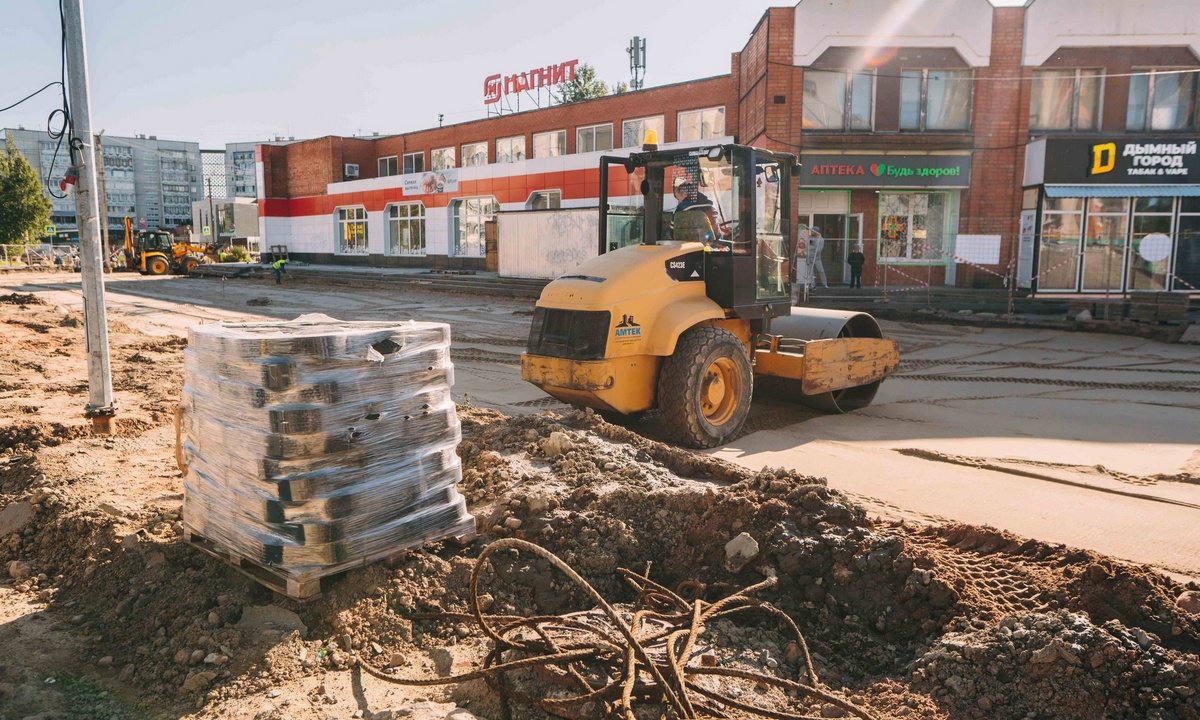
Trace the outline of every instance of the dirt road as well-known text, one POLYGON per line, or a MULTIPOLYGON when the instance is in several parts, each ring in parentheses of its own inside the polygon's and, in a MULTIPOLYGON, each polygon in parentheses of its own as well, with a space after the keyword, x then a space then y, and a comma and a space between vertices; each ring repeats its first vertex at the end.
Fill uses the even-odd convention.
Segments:
MULTIPOLYGON (((904 361, 899 375, 885 383, 872 407, 846 416, 824 416, 767 398, 758 398, 745 435, 713 454, 753 469, 780 465, 823 477, 881 514, 916 520, 950 520, 988 525, 1022 535, 1085 548, 1192 577, 1200 577, 1200 356, 1193 346, 1169 345, 1128 337, 1038 330, 996 329, 884 323, 887 334, 900 340, 904 361)), ((228 281, 118 276, 107 284, 113 312, 152 334, 183 334, 190 323, 252 318, 289 318, 309 311, 348 319, 428 319, 453 324, 458 396, 511 413, 566 407, 520 381, 516 361, 527 332, 530 302, 497 298, 326 286, 313 287, 244 280, 228 281), (270 305, 246 305, 258 298, 269 298, 270 305)), ((68 275, 49 275, 22 282, 5 279, 10 291, 33 291, 63 306, 79 308, 78 282, 68 275)), ((636 429, 654 437, 653 418, 636 429)))

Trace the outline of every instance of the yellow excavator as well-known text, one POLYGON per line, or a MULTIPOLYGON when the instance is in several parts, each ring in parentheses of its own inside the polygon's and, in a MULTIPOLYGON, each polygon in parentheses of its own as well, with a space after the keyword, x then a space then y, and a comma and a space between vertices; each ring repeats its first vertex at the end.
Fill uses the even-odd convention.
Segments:
POLYGON ((138 271, 144 275, 162 275, 170 272, 178 274, 189 274, 197 265, 207 261, 215 262, 219 256, 220 246, 214 243, 202 246, 176 240, 172 234, 161 230, 133 232, 131 218, 126 217, 124 221, 125 238, 123 251, 125 259, 125 269, 138 271))
POLYGON ((797 401, 826 412, 847 412, 870 404, 881 382, 899 366, 898 344, 884 338, 876 319, 864 313, 792 307, 789 269, 795 244, 794 204, 798 166, 795 156, 732 144, 677 150, 659 150, 650 136, 642 150, 625 157, 600 158, 599 255, 546 286, 537 302, 521 367, 522 377, 563 402, 593 408, 611 419, 657 409, 664 432, 677 444, 698 448, 719 446, 733 439, 746 420, 753 393, 797 401))

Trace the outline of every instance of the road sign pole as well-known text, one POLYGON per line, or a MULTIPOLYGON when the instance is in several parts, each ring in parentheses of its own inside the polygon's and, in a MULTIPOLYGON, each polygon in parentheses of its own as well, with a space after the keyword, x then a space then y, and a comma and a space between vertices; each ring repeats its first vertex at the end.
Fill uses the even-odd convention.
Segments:
POLYGON ((109 432, 111 419, 117 408, 113 395, 105 310, 100 234, 97 223, 99 214, 96 192, 96 161, 95 142, 90 123, 89 83, 84 30, 82 0, 63 0, 67 70, 71 112, 71 159, 78 167, 78 179, 75 187, 77 220, 79 229, 84 316, 88 359, 89 400, 84 415, 92 419, 94 429, 100 432, 109 432))

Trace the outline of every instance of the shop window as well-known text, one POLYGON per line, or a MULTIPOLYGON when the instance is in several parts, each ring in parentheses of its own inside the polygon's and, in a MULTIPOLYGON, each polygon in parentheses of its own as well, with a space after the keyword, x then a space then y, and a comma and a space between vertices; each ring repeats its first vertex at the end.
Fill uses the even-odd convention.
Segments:
POLYGON ((613 127, 611 123, 577 128, 576 153, 581 153, 610 150, 612 149, 612 137, 613 127))
POLYGON ((852 71, 848 70, 824 71, 806 69, 804 73, 803 128, 807 130, 823 130, 844 131, 872 129, 872 113, 874 72, 869 70, 852 71))
POLYGON ((1089 69, 1034 70, 1031 87, 1030 130, 1074 130, 1083 131, 1099 129, 1099 120, 1102 94, 1103 76, 1101 71, 1089 69))
POLYGON ((387 177, 397 175, 399 170, 398 161, 397 156, 381 157, 377 160, 378 170, 377 177, 387 177))
POLYGON ((725 132, 725 108, 721 106, 707 109, 679 112, 677 118, 677 140, 681 142, 705 139, 723 136, 725 132))
POLYGON ((496 163, 508 163, 522 161, 526 158, 525 150, 526 150, 524 135, 515 137, 503 138, 496 140, 496 163))
POLYGON ((533 134, 533 148, 532 158, 541 158, 562 156, 566 154, 566 130, 558 130, 533 134))
POLYGON ((1174 240, 1173 225, 1175 197, 1144 197, 1135 199, 1127 281, 1129 290, 1166 290, 1174 240))
POLYGON ((495 198, 491 196, 458 199, 454 201, 454 255, 465 257, 483 257, 485 253, 484 230, 485 223, 494 219, 499 208, 495 198))
POLYGON ((402 169, 404 174, 423 173, 425 169, 423 150, 422 152, 408 153, 403 155, 402 169))
POLYGON ((968 130, 970 125, 972 94, 972 72, 968 70, 915 69, 902 71, 900 124, 901 130, 925 131, 968 130))
POLYGON ((388 255, 424 255, 426 251, 426 242, 425 207, 421 202, 391 204, 384 210, 387 221, 388 241, 388 255))
POLYGON ((486 141, 483 142, 463 144, 461 149, 462 151, 462 167, 484 166, 488 164, 488 146, 486 141))
POLYGON ((1080 254, 1080 247, 1083 225, 1083 211, 1084 203, 1082 198, 1046 198, 1044 203, 1038 261, 1038 289, 1043 290, 1077 290, 1080 254))
POLYGON ((543 191, 536 191, 531 194, 526 204, 526 209, 531 210, 561 209, 561 190, 545 190, 543 191))
POLYGON ((882 261, 896 263, 942 263, 946 256, 946 242, 950 205, 949 193, 885 193, 879 195, 879 217, 880 257, 882 261))
POLYGON ((1154 70, 1135 72, 1130 78, 1130 84, 1126 127, 1127 131, 1164 131, 1193 129, 1197 127, 1197 88, 1198 74, 1194 70, 1154 70))
POLYGON ((367 236, 367 217, 365 207, 354 207, 338 208, 336 212, 338 237, 337 252, 341 254, 364 254, 368 253, 367 236))
POLYGON ((665 142, 664 129, 664 116, 657 116, 630 120, 625 120, 622 125, 622 147, 639 147, 644 144, 645 137, 648 130, 654 130, 659 142, 665 142))
POLYGON ((456 164, 455 147, 432 149, 430 153, 431 165, 431 170, 438 171, 455 168, 456 164))

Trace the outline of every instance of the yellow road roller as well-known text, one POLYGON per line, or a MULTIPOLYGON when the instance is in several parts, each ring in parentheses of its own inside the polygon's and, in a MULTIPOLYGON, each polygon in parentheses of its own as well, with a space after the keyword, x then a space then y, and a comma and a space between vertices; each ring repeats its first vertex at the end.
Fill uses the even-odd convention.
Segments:
POLYGON ((799 167, 793 155, 733 144, 659 150, 648 137, 648 145, 626 157, 600 158, 599 254, 546 286, 536 305, 526 350, 521 357, 522 377, 563 402, 596 409, 608 417, 632 416, 657 408, 664 431, 674 443, 693 448, 715 447, 731 440, 745 423, 753 393, 789 399, 835 414, 868 406, 882 381, 899 366, 897 343, 883 338, 877 321, 864 313, 792 307, 790 271, 796 241, 793 209, 799 167))

